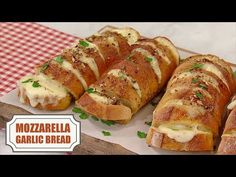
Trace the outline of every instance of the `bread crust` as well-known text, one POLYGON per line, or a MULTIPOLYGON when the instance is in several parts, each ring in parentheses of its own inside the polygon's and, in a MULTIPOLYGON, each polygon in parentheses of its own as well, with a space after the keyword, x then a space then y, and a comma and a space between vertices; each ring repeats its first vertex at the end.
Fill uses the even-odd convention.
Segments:
POLYGON ((82 109, 88 113, 101 119, 106 120, 111 120, 123 122, 121 121, 127 121, 131 119, 131 109, 123 105, 119 105, 105 104, 97 102, 93 99, 90 97, 88 93, 83 94, 83 98, 76 102, 78 107, 82 109))

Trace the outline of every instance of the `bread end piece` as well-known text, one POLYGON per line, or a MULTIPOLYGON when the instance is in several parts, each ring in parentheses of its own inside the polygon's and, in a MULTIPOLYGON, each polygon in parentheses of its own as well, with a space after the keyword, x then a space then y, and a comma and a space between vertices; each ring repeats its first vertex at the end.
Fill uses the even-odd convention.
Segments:
POLYGON ((95 101, 94 99, 90 97, 88 93, 85 93, 80 99, 76 101, 76 106, 83 110, 84 111, 100 119, 107 120, 115 121, 119 123, 124 124, 128 122, 131 118, 132 116, 131 109, 123 105, 118 105, 106 104, 95 101))
POLYGON ((150 127, 146 140, 147 144, 153 147, 161 148, 163 149, 175 151, 191 151, 196 152, 209 151, 213 151, 214 143, 213 139, 213 135, 209 133, 210 134, 198 134, 193 137, 193 139, 188 142, 184 143, 177 142, 176 140, 169 138, 166 134, 160 133, 155 130, 151 128, 150 127))

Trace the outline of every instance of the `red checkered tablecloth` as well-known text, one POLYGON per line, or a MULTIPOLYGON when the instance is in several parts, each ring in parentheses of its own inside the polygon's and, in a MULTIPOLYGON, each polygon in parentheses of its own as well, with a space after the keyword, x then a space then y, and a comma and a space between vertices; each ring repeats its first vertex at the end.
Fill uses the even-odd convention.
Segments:
POLYGON ((12 23, 0 23, 0 97, 12 90, 16 87, 16 81, 18 80, 23 76, 33 72, 34 67, 42 62, 47 60, 57 54, 63 49, 68 46, 75 41, 77 37, 46 27, 36 23, 12 23))

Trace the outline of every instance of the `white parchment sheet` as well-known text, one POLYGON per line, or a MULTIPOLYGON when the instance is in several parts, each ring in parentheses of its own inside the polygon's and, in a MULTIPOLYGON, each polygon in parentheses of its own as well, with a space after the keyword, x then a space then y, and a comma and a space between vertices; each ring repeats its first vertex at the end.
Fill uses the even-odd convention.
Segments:
MULTIPOLYGON (((167 30, 166 34, 177 46, 189 49, 197 52, 210 53, 218 55, 221 57, 227 57, 227 60, 236 64, 236 24, 208 25, 208 22, 204 27, 204 24, 182 24, 184 29, 181 29, 181 23, 157 23, 146 24, 140 23, 136 24, 132 23, 124 25, 116 24, 111 24, 117 26, 132 26, 148 37, 155 36, 152 34, 160 35, 158 34, 165 35, 165 29, 167 30), (218 35, 224 35, 227 40, 223 40, 222 36, 215 37, 218 35), (213 28, 219 25, 219 30, 215 29, 213 28), (198 41, 194 48, 194 43, 197 39, 198 41), (178 31, 182 31, 182 33, 178 33, 178 31), (222 39, 220 41, 214 39, 222 39), (171 27, 175 30, 170 30, 171 27), (184 34, 183 30, 187 32, 184 34), (218 50, 223 49, 222 52, 218 50), (230 29, 226 28, 230 26, 230 29)), ((152 121, 152 113, 155 108, 150 103, 144 107, 136 114, 134 116, 130 123, 126 125, 120 125, 116 124, 111 126, 108 126, 100 122, 95 121, 90 118, 85 120, 81 120, 78 115, 72 112, 73 105, 65 111, 58 111, 54 112, 38 110, 26 105, 21 104, 17 96, 17 90, 14 90, 0 98, 0 101, 20 107, 34 114, 75 114, 76 119, 81 122, 81 128, 82 132, 90 136, 121 145, 125 148, 138 154, 188 154, 186 153, 166 151, 152 148, 147 146, 145 139, 140 139, 137 135, 137 131, 141 131, 148 132, 149 126, 145 124, 145 121, 152 121), (112 136, 105 136, 101 133, 104 130, 111 132, 112 136)), ((43 23, 43 24, 60 30, 66 32, 82 37, 87 36, 91 34, 100 28, 106 25, 97 23, 91 24, 85 23, 77 25, 79 30, 86 29, 86 34, 82 35, 76 33, 74 28, 69 32, 69 26, 72 26, 76 24, 69 24, 63 23, 63 25, 58 23, 43 23), (87 35, 89 29, 90 33, 87 35), (62 28, 64 24, 65 28, 62 28)), ((0 134, 0 153, 10 153, 9 148, 6 148, 4 144, 4 134, 3 130, 0 134)), ((184 52, 180 52, 181 58, 183 58, 192 55, 184 52)))

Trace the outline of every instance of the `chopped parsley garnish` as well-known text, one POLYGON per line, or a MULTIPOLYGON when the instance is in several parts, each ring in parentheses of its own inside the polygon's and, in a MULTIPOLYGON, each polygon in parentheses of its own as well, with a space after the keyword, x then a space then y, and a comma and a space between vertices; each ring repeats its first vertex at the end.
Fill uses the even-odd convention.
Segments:
POLYGON ((89 88, 85 91, 89 93, 94 93, 94 91, 95 93, 94 88, 89 88))
POLYGON ((48 67, 49 66, 49 62, 44 63, 41 67, 40 72, 44 72, 48 67))
POLYGON ((41 86, 38 82, 40 81, 34 81, 32 85, 34 88, 41 87, 41 86))
POLYGON ((233 74, 234 76, 236 79, 236 72, 235 70, 233 74))
POLYGON ((96 121, 100 121, 99 120, 97 117, 93 116, 91 116, 92 119, 96 121))
POLYGON ((54 58, 55 61, 61 64, 62 64, 64 60, 63 60, 61 56, 58 56, 54 58))
POLYGON ((79 44, 84 47, 88 47, 89 45, 90 44, 85 41, 81 40, 80 39, 79 44))
POLYGON ((21 82, 24 83, 32 82, 34 80, 31 78, 29 79, 21 82))
POLYGON ((109 126, 114 125, 116 123, 113 121, 105 120, 101 120, 101 122, 109 126))
POLYGON ((145 132, 137 131, 137 136, 140 138, 146 138, 147 134, 145 132))
POLYGON ((194 63, 190 69, 191 72, 192 70, 202 68, 204 64, 200 63, 195 63, 195 65, 194 63))
POLYGON ((154 59, 150 57, 146 57, 145 60, 149 62, 152 62, 153 60, 154 59))
POLYGON ((118 73, 119 78, 123 80, 124 78, 125 80, 125 75, 121 72, 118 73))
POLYGON ((78 113, 83 113, 83 112, 80 108, 74 107, 72 110, 73 112, 78 113))
POLYGON ((82 119, 86 119, 90 116, 84 112, 83 112, 78 116, 82 119))
POLYGON ((203 95, 199 92, 195 92, 195 95, 198 97, 196 98, 203 99, 203 95))
POLYGON ((208 87, 204 84, 199 84, 198 86, 203 89, 206 90, 207 88, 208 87))
POLYGON ((111 136, 111 133, 108 131, 102 131, 103 135, 106 136, 111 136))
POLYGON ((192 78, 192 83, 197 83, 199 81, 198 78, 192 78))
POLYGON ((151 126, 152 122, 153 121, 146 121, 145 124, 149 126, 151 126))
POLYGON ((86 119, 90 116, 87 114, 79 108, 75 107, 71 110, 76 113, 80 113, 79 117, 82 119, 86 119))

